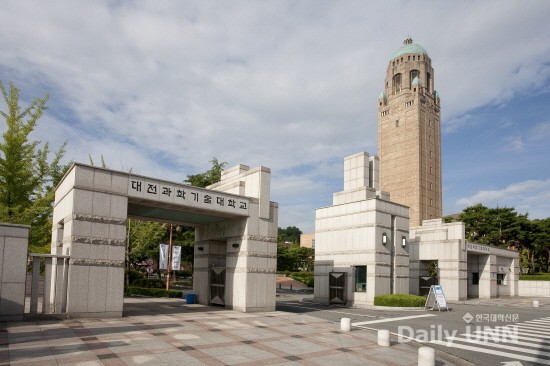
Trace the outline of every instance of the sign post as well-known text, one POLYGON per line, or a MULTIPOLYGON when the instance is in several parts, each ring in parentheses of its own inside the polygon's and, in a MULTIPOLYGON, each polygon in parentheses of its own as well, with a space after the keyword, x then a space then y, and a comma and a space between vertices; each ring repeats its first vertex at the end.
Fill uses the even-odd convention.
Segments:
POLYGON ((435 305, 437 305, 439 312, 443 309, 449 311, 449 310, 443 290, 442 286, 438 285, 431 285, 429 293, 425 305, 425 309, 434 309, 435 305))
POLYGON ((149 258, 145 261, 146 265, 146 270, 148 278, 149 278, 150 274, 154 273, 153 272, 153 268, 154 260, 151 258, 149 258))

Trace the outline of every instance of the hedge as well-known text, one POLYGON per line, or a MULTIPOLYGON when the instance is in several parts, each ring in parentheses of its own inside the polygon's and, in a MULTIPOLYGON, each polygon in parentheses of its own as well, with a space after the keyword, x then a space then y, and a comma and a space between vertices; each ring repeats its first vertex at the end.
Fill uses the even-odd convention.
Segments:
POLYGON ((125 295, 135 295, 153 297, 183 298, 183 292, 176 290, 169 290, 157 288, 147 288, 131 286, 127 286, 129 287, 125 287, 125 295))
POLYGON ((163 281, 159 279, 155 279, 139 278, 130 283, 132 287, 133 286, 135 287, 150 288, 165 288, 167 284, 163 281))
POLYGON ((426 302, 426 298, 422 296, 413 295, 407 294, 387 294, 374 297, 374 305, 377 306, 400 307, 424 307, 426 302))
POLYGON ((550 281, 550 273, 535 273, 533 274, 522 274, 519 276, 519 280, 526 281, 550 281))

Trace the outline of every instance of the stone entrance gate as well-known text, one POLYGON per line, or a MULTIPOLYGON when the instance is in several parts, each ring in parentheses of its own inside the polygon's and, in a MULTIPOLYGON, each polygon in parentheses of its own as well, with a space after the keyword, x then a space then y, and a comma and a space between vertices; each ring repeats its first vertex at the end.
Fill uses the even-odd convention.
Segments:
POLYGON ((67 312, 71 317, 106 316, 121 316, 123 308, 123 291, 127 217, 191 226, 195 227, 195 255, 193 288, 199 303, 208 304, 210 295, 209 273, 212 267, 225 267, 225 307, 242 311, 271 311, 275 309, 276 246, 278 205, 270 200, 270 169, 263 167, 252 169, 242 164, 223 172, 221 181, 207 189, 111 170, 75 163, 61 182, 56 191, 53 217, 52 254, 70 256, 67 290, 67 312))

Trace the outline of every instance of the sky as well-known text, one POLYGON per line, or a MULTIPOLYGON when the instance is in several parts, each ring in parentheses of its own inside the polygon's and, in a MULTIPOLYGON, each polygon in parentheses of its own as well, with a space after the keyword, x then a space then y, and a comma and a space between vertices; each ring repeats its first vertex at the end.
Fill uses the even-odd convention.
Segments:
POLYGON ((31 136, 55 149, 67 141, 65 161, 100 164, 102 157, 110 168, 178 182, 210 168, 213 157, 230 167, 241 164, 271 168, 271 199, 279 204, 279 227, 296 226, 304 232, 314 232, 315 209, 332 204, 332 193, 343 190, 343 157, 364 151, 377 155, 377 97, 383 89, 387 64, 408 35, 428 51, 434 70, 434 85, 441 98, 443 186, 443 215, 452 214, 478 202, 490 207, 512 207, 532 219, 550 217, 550 38, 550 1, 491 1, 207 1, 126 1, 122 0, 56 1, 3 0, 0 9, 0 79, 6 87, 12 81, 21 91, 21 104, 26 105, 36 98, 49 94, 48 109, 31 136))

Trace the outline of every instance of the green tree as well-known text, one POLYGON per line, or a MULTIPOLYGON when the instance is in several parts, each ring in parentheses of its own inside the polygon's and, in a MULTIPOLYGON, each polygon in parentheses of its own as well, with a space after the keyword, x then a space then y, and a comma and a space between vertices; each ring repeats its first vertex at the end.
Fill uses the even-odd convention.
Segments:
POLYGON ((527 222, 527 215, 521 215, 516 212, 514 208, 503 207, 491 208, 486 207, 481 204, 476 205, 465 208, 458 218, 461 221, 465 223, 466 239, 473 242, 500 247, 506 247, 512 243, 523 243, 526 239, 526 235, 524 228, 527 222))
POLYGON ((292 271, 294 266, 293 258, 291 256, 289 252, 289 248, 286 244, 282 243, 278 243, 277 246, 277 271, 292 271))
POLYGON ((188 175, 186 180, 184 182, 192 185, 193 186, 200 187, 204 188, 215 183, 219 182, 221 179, 221 174, 227 162, 219 162, 217 158, 214 157, 210 162, 212 163, 212 167, 207 171, 203 173, 192 175, 188 175))
POLYGON ((315 253, 313 248, 302 247, 298 245, 292 245, 289 249, 289 254, 293 259, 293 271, 297 271, 301 270, 306 271, 312 271, 313 269, 314 257, 315 253))
POLYGON ((38 252, 49 252, 51 236, 54 189, 69 167, 71 163, 64 165, 60 163, 65 151, 66 142, 54 154, 52 161, 48 163, 48 158, 50 151, 48 143, 42 144, 39 140, 29 141, 29 136, 36 126, 38 120, 45 113, 48 96, 37 98, 29 104, 26 108, 22 109, 19 103, 20 90, 10 83, 8 90, 0 81, 0 89, 7 110, 0 112, 6 123, 6 130, 0 143, 0 221, 12 223, 31 225, 29 251, 38 252))
POLYGON ((537 219, 532 221, 532 229, 531 236, 532 240, 531 255, 529 256, 530 262, 530 269, 531 273, 535 272, 537 268, 541 271, 550 272, 550 217, 545 219, 537 219))
POLYGON ((298 228, 294 226, 290 226, 285 229, 279 228, 278 229, 278 240, 277 238, 278 243, 285 243, 289 242, 295 244, 300 244, 300 236, 303 232, 298 228))

